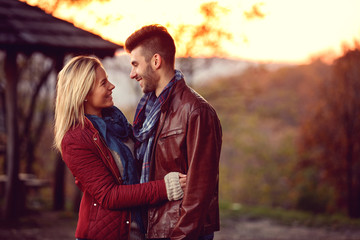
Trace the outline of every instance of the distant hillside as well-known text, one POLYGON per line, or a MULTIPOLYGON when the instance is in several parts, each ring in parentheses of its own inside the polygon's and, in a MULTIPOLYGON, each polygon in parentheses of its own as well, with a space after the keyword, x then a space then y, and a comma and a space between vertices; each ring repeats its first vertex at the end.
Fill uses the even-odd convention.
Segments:
MULTIPOLYGON (((244 60, 237 60, 221 58, 191 58, 190 60, 178 59, 176 61, 176 68, 184 72, 187 82, 195 87, 201 87, 208 84, 214 80, 235 74, 239 75, 249 67, 255 67, 259 65, 258 63, 244 60), (192 73, 188 72, 189 64, 192 69, 192 73)), ((121 108, 133 108, 137 103, 142 94, 140 88, 135 80, 130 79, 129 75, 131 70, 129 55, 121 55, 114 58, 108 58, 102 61, 109 76, 109 79, 116 87, 113 94, 115 105, 121 108)), ((278 69, 285 64, 280 64, 270 63, 265 65, 269 69, 278 69)))
POLYGON ((296 150, 296 140, 299 124, 316 97, 319 84, 328 78, 330 71, 330 67, 322 62, 315 62, 308 65, 282 67, 276 70, 268 70, 266 65, 251 66, 239 74, 233 74, 232 76, 215 79, 209 84, 197 89, 215 108, 220 118, 223 129, 223 147, 221 159, 221 184, 220 191, 222 199, 230 201, 251 204, 263 204, 271 206, 281 206, 285 207, 294 206, 299 193, 292 186, 292 179, 294 175, 294 168, 298 160, 296 150))

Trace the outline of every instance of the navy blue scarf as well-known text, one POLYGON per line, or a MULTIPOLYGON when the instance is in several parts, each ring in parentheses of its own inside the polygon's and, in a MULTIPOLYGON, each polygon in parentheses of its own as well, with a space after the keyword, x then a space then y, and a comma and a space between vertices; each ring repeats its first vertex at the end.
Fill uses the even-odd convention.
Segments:
MULTIPOLYGON (((129 138, 133 138, 132 133, 132 127, 123 114, 117 107, 113 106, 113 107, 102 109, 102 118, 95 115, 90 115, 86 114, 86 117, 91 121, 94 126, 99 132, 105 141, 107 145, 111 150, 116 152, 120 157, 124 170, 122 176, 123 184, 127 185, 139 183, 140 180, 135 161, 130 149, 124 144, 129 138)), ((145 232, 143 224, 141 218, 140 210, 135 207, 132 210, 133 220, 135 220, 139 226, 142 232, 145 232)))
POLYGON ((130 150, 123 142, 127 141, 128 139, 132 137, 132 127, 123 114, 119 109, 114 106, 102 110, 102 118, 95 115, 90 115, 86 114, 86 116, 92 123, 102 136, 106 143, 109 148, 119 154, 124 170, 122 178, 124 184, 126 185, 139 183, 139 175, 136 168, 136 163, 130 150))

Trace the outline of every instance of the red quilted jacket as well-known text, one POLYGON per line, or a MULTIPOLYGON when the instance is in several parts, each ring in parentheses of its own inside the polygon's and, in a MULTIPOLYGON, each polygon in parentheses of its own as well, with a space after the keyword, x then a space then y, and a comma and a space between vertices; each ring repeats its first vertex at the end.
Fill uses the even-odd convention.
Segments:
POLYGON ((81 201, 79 215, 78 223, 75 236, 79 238, 106 240, 111 240, 128 239, 129 235, 131 218, 129 207, 137 206, 147 204, 153 204, 167 200, 167 194, 164 180, 153 181, 148 183, 132 185, 122 185, 121 177, 118 169, 110 151, 90 121, 85 118, 85 127, 78 126, 69 130, 65 135, 62 142, 62 157, 68 167, 76 179, 78 185, 84 193, 81 201))

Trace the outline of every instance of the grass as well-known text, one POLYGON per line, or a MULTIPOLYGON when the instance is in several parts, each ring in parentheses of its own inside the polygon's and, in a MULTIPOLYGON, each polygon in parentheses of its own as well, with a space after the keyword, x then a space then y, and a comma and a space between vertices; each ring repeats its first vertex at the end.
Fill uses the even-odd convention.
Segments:
POLYGON ((220 205, 221 217, 224 218, 230 217, 231 218, 239 218, 251 220, 268 219, 276 222, 281 224, 293 226, 295 225, 299 226, 314 227, 324 227, 334 229, 344 229, 342 228, 360 229, 360 219, 352 219, 344 215, 340 214, 315 214, 313 213, 295 210, 290 210, 279 208, 273 208, 261 206, 244 206, 238 203, 233 203, 221 202, 220 205))

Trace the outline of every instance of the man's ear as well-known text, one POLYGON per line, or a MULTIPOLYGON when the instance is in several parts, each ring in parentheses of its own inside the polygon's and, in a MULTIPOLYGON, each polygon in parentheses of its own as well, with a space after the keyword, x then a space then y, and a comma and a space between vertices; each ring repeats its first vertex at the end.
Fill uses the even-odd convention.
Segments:
POLYGON ((153 55, 152 59, 151 63, 152 61, 152 66, 154 70, 157 69, 159 69, 162 63, 162 59, 160 55, 156 53, 156 54, 153 55))

